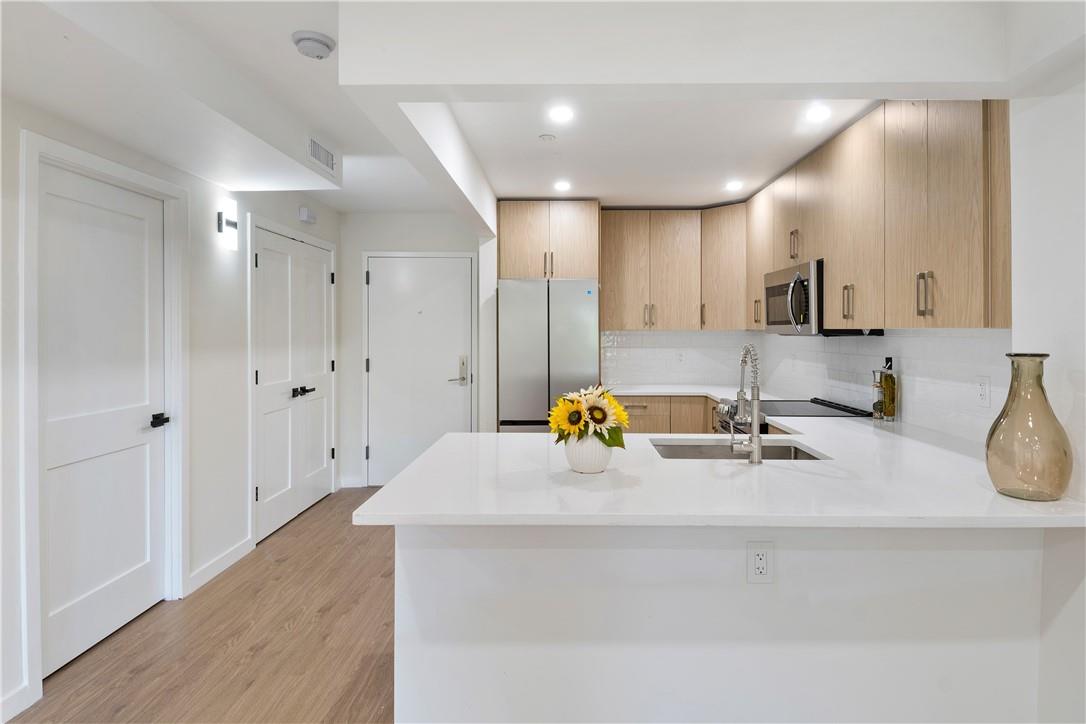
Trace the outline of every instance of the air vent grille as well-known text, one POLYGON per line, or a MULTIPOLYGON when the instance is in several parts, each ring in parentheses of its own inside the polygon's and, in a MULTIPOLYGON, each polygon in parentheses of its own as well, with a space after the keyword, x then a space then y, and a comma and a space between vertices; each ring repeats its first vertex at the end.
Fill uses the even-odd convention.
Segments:
POLYGON ((335 173, 335 154, 330 150, 321 145, 317 140, 310 138, 308 148, 309 159, 331 173, 335 173))

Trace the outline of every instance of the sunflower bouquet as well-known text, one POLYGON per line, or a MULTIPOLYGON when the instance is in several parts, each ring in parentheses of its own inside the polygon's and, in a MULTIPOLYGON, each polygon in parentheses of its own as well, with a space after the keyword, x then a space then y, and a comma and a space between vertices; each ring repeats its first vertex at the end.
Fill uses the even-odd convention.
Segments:
POLYGON ((555 406, 550 410, 549 423, 551 432, 556 434, 556 444, 565 443, 571 439, 580 440, 593 435, 608 448, 619 447, 624 448, 623 428, 629 426, 629 417, 627 412, 611 393, 599 385, 571 392, 557 399, 555 406))

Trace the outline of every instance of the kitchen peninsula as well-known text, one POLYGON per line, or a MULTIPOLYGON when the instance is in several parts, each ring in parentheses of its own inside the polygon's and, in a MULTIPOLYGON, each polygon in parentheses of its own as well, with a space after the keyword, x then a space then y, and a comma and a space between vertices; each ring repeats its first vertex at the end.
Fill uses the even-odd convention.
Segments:
POLYGON ((769 460, 757 467, 740 460, 665 460, 652 444, 689 436, 630 435, 604 474, 583 476, 569 471, 561 448, 546 434, 448 434, 353 514, 355 525, 396 525, 395 709, 398 720, 781 720, 799 717, 805 720, 1034 720, 1045 689, 1038 672, 1076 664, 1075 653, 1045 638, 1051 626, 1078 626, 1066 591, 1082 596, 1082 544, 1086 510, 1082 502, 1033 503, 998 496, 990 487, 982 460, 903 426, 879 427, 869 420, 813 419, 787 421, 795 435, 774 436, 825 458, 818 460, 769 460), (750 547, 770 550, 768 583, 748 583, 750 547))

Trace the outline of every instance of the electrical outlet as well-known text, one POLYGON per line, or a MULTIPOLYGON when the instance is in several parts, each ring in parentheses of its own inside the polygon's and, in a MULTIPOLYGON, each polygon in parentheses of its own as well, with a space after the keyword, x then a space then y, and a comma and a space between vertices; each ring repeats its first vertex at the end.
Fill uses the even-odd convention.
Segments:
POLYGON ((747 542, 747 583, 772 583, 774 579, 774 569, 773 542, 747 542))
POLYGON ((990 408, 990 377, 986 376, 977 376, 975 380, 976 393, 977 397, 977 404, 979 407, 990 408))

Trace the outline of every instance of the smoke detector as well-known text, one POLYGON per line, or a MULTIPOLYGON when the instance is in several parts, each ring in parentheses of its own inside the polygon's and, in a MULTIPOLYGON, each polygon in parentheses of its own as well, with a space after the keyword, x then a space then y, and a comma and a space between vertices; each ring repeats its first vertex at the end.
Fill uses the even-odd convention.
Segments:
POLYGON ((328 57, 336 47, 336 41, 327 35, 316 31, 297 31, 292 34, 292 39, 299 52, 306 57, 322 60, 328 57))

